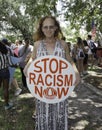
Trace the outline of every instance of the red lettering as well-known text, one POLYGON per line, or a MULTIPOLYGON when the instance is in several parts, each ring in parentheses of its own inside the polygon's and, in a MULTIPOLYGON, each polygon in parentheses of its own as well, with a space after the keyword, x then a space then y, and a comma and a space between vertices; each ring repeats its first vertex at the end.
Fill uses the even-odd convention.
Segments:
POLYGON ((34 73, 29 73, 29 83, 31 84, 32 81, 34 85, 35 84, 36 84, 35 80, 36 76, 34 73))
POLYGON ((69 65, 65 62, 61 60, 60 59, 59 66, 59 73, 62 73, 62 70, 67 68, 68 66, 69 65))
POLYGON ((41 84, 43 87, 44 85, 42 74, 39 74, 37 82, 37 86, 39 84, 41 84))
POLYGON ((53 75, 53 86, 55 86, 56 82, 56 75, 53 75))
POLYGON ((40 60, 36 62, 35 61, 34 68, 34 72, 39 72, 37 73, 42 72, 42 67, 41 67, 37 64, 41 61, 40 60), (35 71, 35 69, 36 69, 36 70, 35 71))
POLYGON ((58 70, 58 61, 57 60, 53 58, 54 59, 51 59, 49 67, 51 73, 56 73, 58 70), (53 65, 55 61, 55 65, 56 64, 54 67, 53 65), (53 66, 53 67, 52 67, 52 66, 53 66))
POLYGON ((48 62, 49 58, 45 58, 45 59, 40 60, 44 62, 44 73, 46 73, 47 68, 46 70, 47 64, 47 60, 48 62))
POLYGON ((58 75, 57 77, 57 81, 59 82, 55 83, 58 85, 56 86, 62 86, 63 84, 63 75, 58 75))
POLYGON ((58 94, 58 96, 59 100, 62 96, 63 93, 65 97, 68 93, 69 88, 65 88, 67 89, 63 88, 59 89, 61 88, 57 88, 58 94))
POLYGON ((66 75, 65 74, 64 86, 72 86, 73 80, 73 75, 71 74, 70 76, 66 75))
POLYGON ((46 74, 45 81, 46 86, 51 86, 52 84, 52 82, 50 80, 52 77, 52 75, 48 74, 47 76, 46 74), (50 81, 50 83, 47 82, 50 81), (49 77, 50 79, 48 79, 49 77))
POLYGON ((43 88, 42 87, 38 88, 37 86, 34 86, 35 92, 35 94, 41 96, 39 97, 43 97, 43 88))

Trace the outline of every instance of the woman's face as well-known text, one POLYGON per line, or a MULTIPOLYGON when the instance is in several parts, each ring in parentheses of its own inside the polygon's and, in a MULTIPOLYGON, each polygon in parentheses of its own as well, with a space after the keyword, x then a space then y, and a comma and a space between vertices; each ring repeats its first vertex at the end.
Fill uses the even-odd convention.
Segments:
POLYGON ((45 37, 49 38, 54 37, 54 34, 57 28, 55 25, 54 20, 50 18, 46 18, 43 23, 42 30, 43 34, 44 32, 45 37))

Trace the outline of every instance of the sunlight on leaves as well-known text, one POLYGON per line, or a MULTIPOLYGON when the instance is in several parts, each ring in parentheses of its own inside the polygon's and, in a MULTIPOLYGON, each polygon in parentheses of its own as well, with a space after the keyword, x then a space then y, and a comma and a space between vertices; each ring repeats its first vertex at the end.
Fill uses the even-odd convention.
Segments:
POLYGON ((74 130, 84 130, 84 129, 89 123, 89 122, 85 120, 82 120, 78 122, 77 121, 76 126, 74 130))

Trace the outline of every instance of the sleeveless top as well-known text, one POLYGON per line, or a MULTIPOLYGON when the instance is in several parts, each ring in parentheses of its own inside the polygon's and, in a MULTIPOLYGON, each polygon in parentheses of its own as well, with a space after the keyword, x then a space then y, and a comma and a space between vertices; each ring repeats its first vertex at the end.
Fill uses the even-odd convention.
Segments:
POLYGON ((85 56, 84 51, 82 47, 77 47, 76 52, 76 59, 84 59, 85 56))
MULTIPOLYGON (((61 57, 65 58, 65 53, 64 49, 59 41, 56 41, 55 46, 55 48, 52 55, 61 57)), ((49 55, 48 50, 47 52, 46 45, 45 46, 44 41, 42 41, 39 46, 39 48, 38 48, 36 57, 44 56, 49 55)))
MULTIPOLYGON (((59 103, 52 104, 48 104, 40 101, 37 99, 35 99, 36 109, 36 117, 35 122, 36 120, 35 129, 36 130, 68 130, 68 99, 65 100, 59 103)), ((55 45, 55 47, 52 55, 61 57, 65 58, 65 53, 64 49, 59 41, 57 41, 55 45)), ((37 52, 36 58, 42 56, 49 55, 48 50, 47 52, 46 45, 45 46, 44 42, 43 40, 40 44, 38 49, 37 52)))

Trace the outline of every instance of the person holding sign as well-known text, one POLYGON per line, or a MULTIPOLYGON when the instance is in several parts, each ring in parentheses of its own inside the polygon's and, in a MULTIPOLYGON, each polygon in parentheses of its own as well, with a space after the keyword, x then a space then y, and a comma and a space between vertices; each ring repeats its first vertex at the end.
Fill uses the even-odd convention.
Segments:
MULTIPOLYGON (((61 40, 62 32, 61 34, 61 29, 58 21, 52 16, 46 16, 42 18, 41 18, 36 34, 36 42, 34 43, 34 47, 32 56, 32 60, 35 61, 33 65, 34 67, 32 71, 32 72, 27 73, 30 69, 28 68, 33 68, 28 66, 32 64, 31 59, 27 64, 24 69, 24 73, 26 76, 30 85, 32 82, 36 93, 41 97, 43 97, 49 101, 49 95, 50 95, 50 99, 53 101, 56 96, 57 98, 57 91, 55 90, 59 85, 58 91, 60 90, 61 86, 62 85, 66 86, 67 82, 65 81, 68 79, 67 75, 62 75, 64 69, 68 68, 69 67, 66 62, 65 60, 67 60, 72 66, 75 72, 75 77, 76 77, 74 85, 76 86, 80 83, 80 78, 79 73, 74 63, 71 58, 69 53, 67 43, 66 45, 65 41, 61 40), (44 87, 45 87, 45 83, 47 87, 48 88, 41 92, 39 88, 41 88, 42 91, 44 87), (50 93, 48 96, 48 91, 52 91, 50 93), (55 94, 53 95, 51 97, 51 93, 55 94), (44 72, 44 75, 42 75, 42 72, 44 72), (53 85, 53 88, 50 87, 53 85), (47 71, 49 72, 47 75, 47 71), (38 58, 41 57, 41 59, 38 58), (56 58, 59 57, 58 59, 56 58), (65 82, 62 81, 64 80, 65 82)), ((36 121, 35 130, 68 130, 68 99, 66 99, 57 103, 58 102, 51 103, 44 101, 39 99, 35 99, 36 107, 36 115, 35 119, 36 121)), ((68 82, 68 85, 70 85, 70 82, 68 82)), ((61 98, 60 94, 58 98, 61 98)), ((31 88, 30 86, 29 89, 31 88)))

